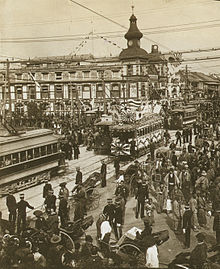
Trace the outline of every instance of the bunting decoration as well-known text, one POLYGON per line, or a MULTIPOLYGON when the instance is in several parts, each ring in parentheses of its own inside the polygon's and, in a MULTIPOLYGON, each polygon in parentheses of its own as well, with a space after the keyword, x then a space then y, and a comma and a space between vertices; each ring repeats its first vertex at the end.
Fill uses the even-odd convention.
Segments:
MULTIPOLYGON (((71 56, 73 54, 77 54, 77 53, 87 42, 87 40, 83 40, 75 49, 75 50, 72 54, 71 52, 71 56)), ((88 39, 88 37, 85 38, 88 39)))
POLYGON ((99 37, 107 42, 112 45, 117 47, 117 48, 121 49, 123 48, 119 46, 115 43, 110 40, 109 40, 106 38, 102 36, 99 36, 99 37))

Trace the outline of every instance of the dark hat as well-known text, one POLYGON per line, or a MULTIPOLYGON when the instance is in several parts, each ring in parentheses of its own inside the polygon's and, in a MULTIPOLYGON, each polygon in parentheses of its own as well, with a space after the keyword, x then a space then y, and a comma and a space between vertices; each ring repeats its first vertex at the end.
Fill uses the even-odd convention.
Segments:
POLYGON ((24 198, 24 194, 22 192, 20 195, 20 198, 24 198))
POLYGON ((156 239, 152 236, 148 236, 147 239, 146 243, 147 241, 147 248, 154 246, 156 243, 156 239))
POLYGON ((91 235, 86 235, 85 240, 85 241, 90 242, 92 243, 93 241, 93 237, 92 239, 91 235))
POLYGON ((51 243, 54 244, 59 243, 61 241, 61 237, 57 235, 53 234, 53 235, 50 240, 51 243))
POLYGON ((107 198, 108 203, 110 201, 112 201, 112 198, 107 198))
POLYGON ((185 209, 189 209, 190 207, 188 203, 186 204, 185 205, 185 209))
POLYGON ((32 213, 37 217, 41 217, 43 214, 44 213, 40 210, 36 210, 32 213))
POLYGON ((63 182, 58 185, 61 187, 65 187, 67 183, 65 182, 63 182))
POLYGON ((198 233, 196 236, 196 238, 199 240, 197 241, 201 241, 200 242, 205 240, 205 235, 202 233, 198 233))

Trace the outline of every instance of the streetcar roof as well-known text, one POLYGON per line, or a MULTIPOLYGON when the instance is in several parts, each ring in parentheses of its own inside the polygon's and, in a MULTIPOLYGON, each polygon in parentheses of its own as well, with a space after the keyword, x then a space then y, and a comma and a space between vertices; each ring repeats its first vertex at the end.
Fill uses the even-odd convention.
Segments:
POLYGON ((19 152, 37 147, 59 142, 58 141, 58 136, 54 135, 52 131, 47 129, 37 129, 39 130, 26 131, 28 132, 19 135, 7 137, 0 137, 0 154, 1 156, 14 153, 19 152))
POLYGON ((96 126, 110 126, 114 124, 112 121, 100 121, 100 122, 93 124, 96 126))

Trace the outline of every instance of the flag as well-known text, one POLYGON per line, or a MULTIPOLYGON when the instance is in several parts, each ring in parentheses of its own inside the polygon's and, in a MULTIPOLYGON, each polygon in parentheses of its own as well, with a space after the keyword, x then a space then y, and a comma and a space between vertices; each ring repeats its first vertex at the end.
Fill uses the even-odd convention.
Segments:
POLYGON ((120 102, 130 108, 137 109, 141 107, 142 101, 141 100, 137 100, 130 99, 126 100, 124 103, 124 101, 120 102))
POLYGON ((35 85, 39 88, 41 88, 40 84, 38 83, 30 71, 29 74, 32 79, 35 83, 35 85))

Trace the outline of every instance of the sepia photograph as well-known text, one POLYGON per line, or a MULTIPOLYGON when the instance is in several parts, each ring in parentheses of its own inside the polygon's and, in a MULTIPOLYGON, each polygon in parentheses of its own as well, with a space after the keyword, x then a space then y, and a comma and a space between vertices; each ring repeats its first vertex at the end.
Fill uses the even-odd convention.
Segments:
POLYGON ((120 268, 133 269, 153 268, 180 269, 220 269, 220 0, 0 0, 0 269, 116 269, 120 268))

